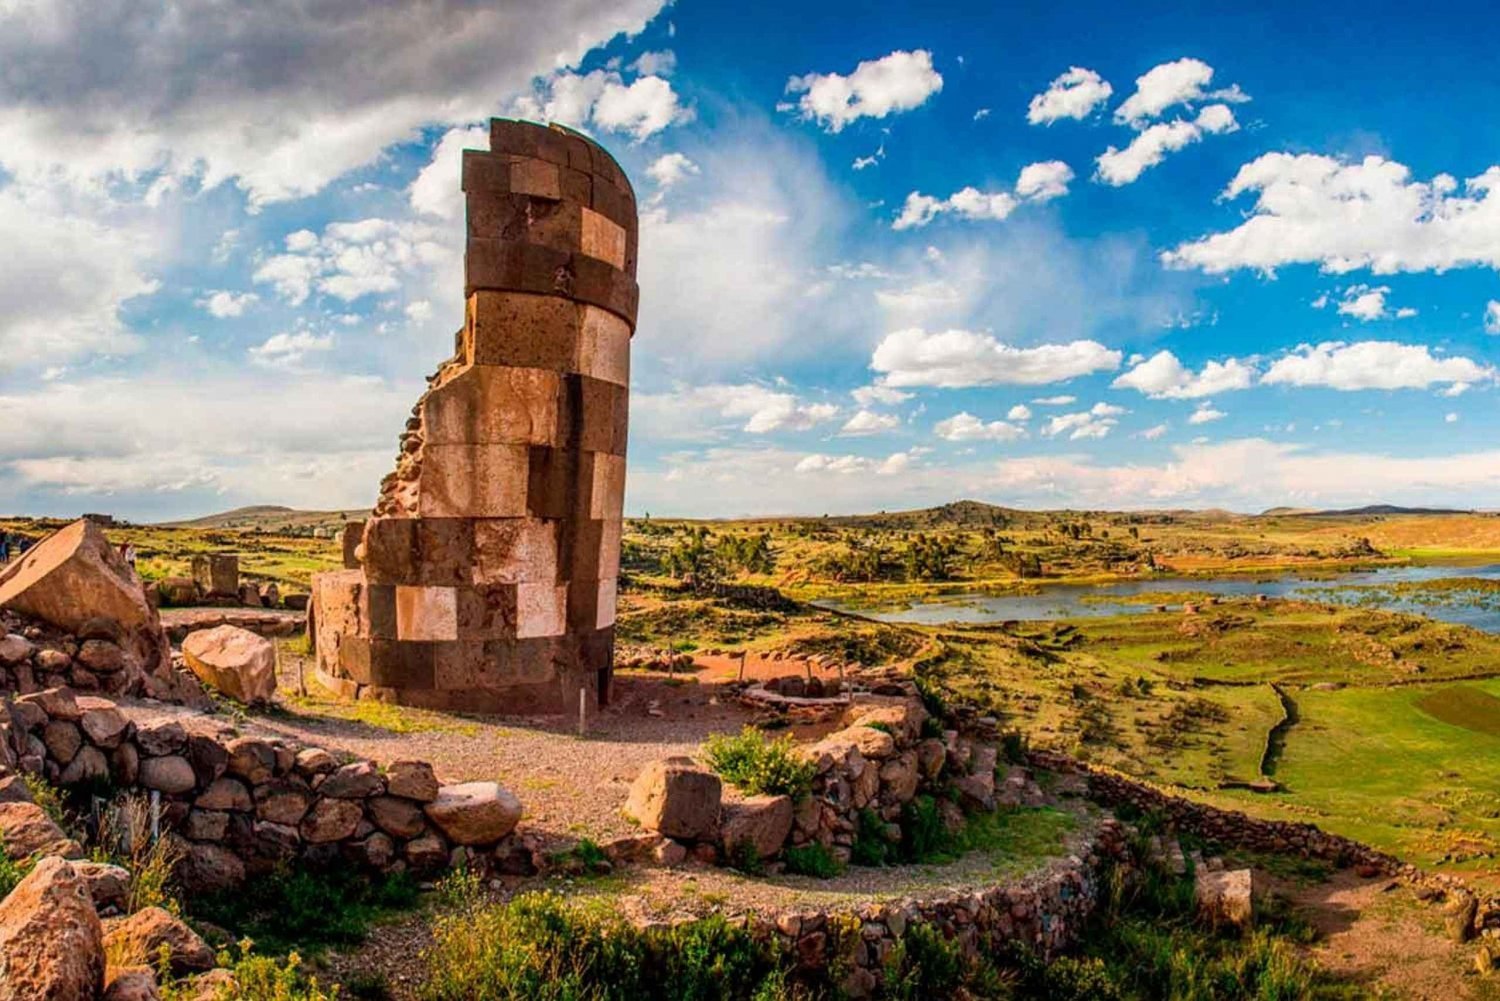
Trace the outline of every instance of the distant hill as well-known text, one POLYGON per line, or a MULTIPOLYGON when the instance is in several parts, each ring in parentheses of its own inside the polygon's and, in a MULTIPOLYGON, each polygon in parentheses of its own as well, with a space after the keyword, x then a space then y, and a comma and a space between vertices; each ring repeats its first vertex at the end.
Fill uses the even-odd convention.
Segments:
POLYGON ((1325 510, 1284 507, 1272 508, 1262 512, 1263 516, 1351 517, 1368 516, 1439 516, 1473 514, 1473 510, 1442 508, 1406 507, 1397 505, 1377 504, 1357 508, 1325 510))
POLYGON ((348 520, 360 520, 368 517, 369 511, 361 509, 348 509, 340 511, 303 511, 280 505, 257 505, 243 507, 194 519, 161 523, 162 527, 209 529, 256 529, 269 532, 277 532, 314 529, 320 527, 335 529, 348 520))

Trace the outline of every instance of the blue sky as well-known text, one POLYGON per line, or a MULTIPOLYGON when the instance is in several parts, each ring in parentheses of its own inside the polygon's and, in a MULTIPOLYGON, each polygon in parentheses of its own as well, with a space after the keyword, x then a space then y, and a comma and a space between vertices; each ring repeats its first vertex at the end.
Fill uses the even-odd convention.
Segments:
POLYGON ((1496 381, 1500 350, 1500 86, 1491 51, 1500 15, 1476 5, 1264 4, 1253 10, 1184 12, 1179 5, 759 4, 572 1, 545 6, 447 3, 416 16, 404 4, 330 3, 313 19, 285 0, 228 11, 145 3, 105 12, 80 2, 0 7, 0 294, 0 509, 60 515, 101 508, 141 519, 190 515, 253 502, 350 509, 369 505, 424 376, 448 353, 462 314, 458 155, 492 114, 559 120, 591 132, 617 154, 640 194, 642 311, 634 345, 628 511, 720 516, 896 509, 967 497, 1039 507, 1261 507, 1399 502, 1497 507, 1496 381))

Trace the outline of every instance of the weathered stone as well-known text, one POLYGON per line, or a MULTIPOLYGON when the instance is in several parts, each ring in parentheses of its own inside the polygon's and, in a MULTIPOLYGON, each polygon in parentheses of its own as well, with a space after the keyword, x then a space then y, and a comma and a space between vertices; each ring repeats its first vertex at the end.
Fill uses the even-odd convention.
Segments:
POLYGON ((332 754, 324 749, 315 747, 308 747, 297 752, 295 759, 295 767, 297 771, 306 776, 310 776, 332 772, 338 768, 338 763, 332 754))
POLYGON ((31 657, 36 648, 34 644, 21 635, 10 633, 0 638, 0 664, 11 667, 27 662, 31 657))
POLYGON ((228 772, 247 781, 253 786, 267 781, 274 776, 276 769, 276 751, 266 742, 257 738, 243 737, 231 741, 225 746, 229 753, 228 772))
POLYGON ((403 854, 408 864, 414 869, 420 871, 429 871, 446 866, 449 860, 448 849, 442 838, 429 834, 408 841, 404 847, 403 854))
POLYGON ((106 749, 112 749, 118 746, 125 736, 130 724, 124 714, 113 705, 99 699, 82 699, 79 703, 84 709, 80 722, 83 732, 94 745, 106 749))
POLYGON ((169 794, 180 794, 192 791, 196 785, 196 777, 191 765, 186 758, 179 755, 167 755, 167 756, 148 758, 142 761, 139 768, 139 783, 149 789, 154 789, 169 794))
POLYGON ((625 808, 626 814, 637 820, 645 829, 683 840, 714 840, 718 829, 723 791, 720 778, 687 757, 671 757, 648 763, 633 782, 625 808))
POLYGON ((257 786, 253 794, 258 818, 263 821, 293 827, 299 825, 309 809, 313 795, 305 783, 294 779, 280 779, 257 786))
POLYGON ((1212 871, 1201 867, 1195 874, 1195 900, 1200 914, 1211 924, 1247 928, 1253 924, 1253 873, 1250 869, 1212 871))
POLYGON ((226 776, 215 781, 195 800, 195 804, 199 809, 216 811, 247 811, 252 809, 254 805, 248 789, 241 781, 226 776))
POLYGON ((76 861, 72 863, 75 871, 89 889, 90 896, 97 910, 123 908, 129 893, 131 882, 131 873, 122 867, 110 864, 90 861, 76 861))
POLYGON ((425 827, 425 814, 420 805, 410 799, 387 795, 371 797, 366 804, 371 819, 380 829, 397 838, 406 839, 419 835, 425 827))
POLYGON ((33 803, 34 799, 27 785, 21 776, 13 774, 0 777, 0 803, 33 803))
POLYGON ((83 852, 78 843, 70 838, 46 813, 39 805, 29 802, 0 803, 0 837, 6 854, 13 859, 20 860, 35 855, 54 855, 70 858, 82 857, 83 852))
POLYGON ((431 765, 423 761, 399 760, 390 764, 386 773, 387 790, 390 794, 425 803, 436 799, 440 787, 431 765))
POLYGON ((59 776, 58 782, 65 787, 83 783, 97 782, 108 779, 110 775, 109 764, 102 751, 92 746, 84 746, 77 754, 59 776))
POLYGON ((82 711, 72 690, 64 687, 54 687, 42 691, 22 696, 17 701, 18 705, 25 704, 36 705, 51 719, 75 722, 81 719, 82 711))
POLYGON ((112 966, 107 969, 105 988, 100 1001, 160 1001, 161 996, 153 969, 147 965, 123 966, 112 966))
POLYGON ((76 659, 82 665, 98 673, 112 673, 126 669, 128 662, 128 655, 119 645, 108 640, 90 639, 82 644, 76 659))
POLYGON ((70 863, 57 857, 43 858, 0 904, 0 1001, 93 1001, 102 990, 105 964, 102 928, 87 886, 70 863))
POLYGON ((793 805, 790 796, 760 795, 728 799, 723 802, 720 829, 721 843, 727 855, 733 860, 736 852, 744 850, 741 846, 748 842, 759 858, 769 858, 778 855, 791 832, 793 821, 793 805))
POLYGON ((890 800, 897 803, 909 802, 915 795, 921 778, 918 768, 917 755, 915 751, 908 751, 883 763, 878 773, 882 788, 882 794, 890 800))
POLYGON ((363 818, 364 812, 360 801, 351 799, 319 798, 301 824, 300 831, 303 839, 312 844, 318 844, 343 840, 352 836, 363 818))
POLYGON ((1470 893, 1458 893, 1447 905, 1444 910, 1444 923, 1446 932, 1451 940, 1458 943, 1465 943, 1475 936, 1475 920, 1478 910, 1478 900, 1470 893))
POLYGON ((522 815, 522 805, 516 797, 495 782, 470 782, 441 788, 436 798, 424 807, 426 814, 449 839, 459 845, 487 845, 495 843, 514 829, 522 815))
POLYGON ((169 667, 170 650, 155 607, 148 601, 140 580, 94 523, 81 519, 43 539, 0 574, 0 607, 8 607, 70 632, 79 633, 84 623, 100 617, 117 624, 121 643, 148 674, 169 667))
POLYGON ((239 567, 237 554, 199 554, 194 556, 192 563, 193 578, 198 589, 205 595, 213 597, 239 597, 239 567))
POLYGON ((193 892, 208 893, 234 888, 243 883, 246 877, 245 863, 232 851, 217 843, 189 843, 176 874, 186 889, 193 892))
POLYGON ((244 703, 269 702, 276 691, 275 656, 274 645, 268 640, 248 630, 226 624, 210 629, 195 631, 183 639, 182 650, 186 665, 200 680, 221 692, 244 703))
POLYGON ((126 917, 111 920, 105 925, 104 945, 112 957, 126 958, 131 964, 153 962, 165 951, 170 969, 178 976, 214 968, 214 951, 192 929, 160 907, 146 907, 126 917))
POLYGON ((60 720, 52 720, 43 728, 42 739, 51 758, 61 765, 69 764, 83 743, 82 734, 76 724, 60 720))
POLYGON ((327 777, 318 787, 318 794, 327 797, 346 799, 363 799, 383 792, 385 788, 385 780, 373 763, 369 761, 357 761, 340 768, 327 777))
POLYGON ((138 728, 134 741, 145 756, 159 756, 178 753, 185 748, 187 741, 187 732, 181 723, 172 720, 151 724, 138 728))

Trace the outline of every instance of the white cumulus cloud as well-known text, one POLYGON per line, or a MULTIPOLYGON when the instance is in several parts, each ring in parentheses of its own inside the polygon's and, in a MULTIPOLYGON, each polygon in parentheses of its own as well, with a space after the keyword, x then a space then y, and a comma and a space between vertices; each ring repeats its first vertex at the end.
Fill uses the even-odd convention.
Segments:
POLYGON ((1107 101, 1113 94, 1113 87, 1095 71, 1079 67, 1072 68, 1053 80, 1046 91, 1033 97, 1028 108, 1027 121, 1034 125, 1048 124, 1065 118, 1082 120, 1107 101))
POLYGON ((1372 155, 1355 164, 1316 154, 1268 153, 1241 167, 1222 194, 1226 200, 1253 193, 1256 200, 1246 220, 1232 229, 1183 243, 1161 256, 1166 265, 1222 273, 1245 267, 1269 273, 1282 266, 1301 263, 1317 264, 1326 272, 1340 274, 1366 268, 1376 274, 1448 270, 1459 267, 1500 267, 1500 166, 1493 166, 1461 185, 1452 177, 1443 173, 1426 182, 1414 180, 1407 165, 1372 155))
POLYGON ((1047 161, 1029 164, 1021 170, 1013 192, 983 192, 971 186, 961 189, 944 200, 915 191, 909 194, 891 228, 897 231, 925 226, 941 214, 950 213, 971 220, 1004 220, 1023 202, 1045 202, 1066 194, 1074 173, 1063 161, 1047 161))
POLYGON ((882 374, 884 384, 897 387, 930 386, 951 388, 990 385, 1045 385, 1100 371, 1112 371, 1120 366, 1122 354, 1090 339, 1020 349, 1001 342, 991 335, 959 329, 930 333, 915 327, 889 333, 875 349, 870 368, 882 374))
POLYGON ((1112 388, 1134 389, 1153 398, 1164 399, 1188 399, 1205 397, 1227 391, 1250 388, 1255 372, 1252 366, 1237 359, 1207 362, 1201 371, 1196 373, 1184 366, 1172 352, 1164 350, 1142 361, 1114 380, 1112 388))
POLYGON ((1148 169, 1160 164, 1168 154, 1200 141, 1207 135, 1236 131, 1238 126, 1231 109, 1221 103, 1204 107, 1192 121, 1177 119, 1170 122, 1153 124, 1144 129, 1122 150, 1112 145, 1096 159, 1096 178, 1112 186, 1121 186, 1132 183, 1148 169))
POLYGON ((1167 109, 1180 104, 1194 104, 1209 100, 1224 102, 1241 102, 1249 99, 1236 85, 1217 91, 1207 91, 1216 71, 1205 62, 1192 58, 1184 58, 1158 65, 1136 79, 1136 91, 1115 110, 1115 120, 1139 128, 1144 121, 1156 118, 1167 109))
POLYGON ((839 432, 840 437, 863 436, 877 434, 896 429, 900 426, 900 420, 896 415, 879 413, 865 409, 861 409, 848 419, 839 432))
POLYGON ((999 420, 987 422, 967 412, 961 412, 934 425, 934 432, 938 437, 952 442, 993 441, 1009 442, 1025 437, 1026 433, 1024 429, 1014 424, 999 420))
POLYGON ((1328 342, 1317 345, 1304 345, 1273 363, 1261 380, 1264 384, 1330 388, 1343 391, 1413 389, 1425 389, 1434 385, 1474 384, 1494 379, 1495 370, 1464 357, 1437 357, 1428 346, 1384 341, 1364 341, 1354 343, 1328 342))
POLYGON ((800 95, 795 106, 802 118, 819 122, 827 131, 837 133, 850 123, 864 117, 880 119, 896 112, 908 111, 919 107, 943 87, 943 77, 934 69, 930 52, 919 49, 910 51, 895 51, 879 59, 862 61, 850 75, 812 73, 791 78, 786 86, 787 93, 800 95))

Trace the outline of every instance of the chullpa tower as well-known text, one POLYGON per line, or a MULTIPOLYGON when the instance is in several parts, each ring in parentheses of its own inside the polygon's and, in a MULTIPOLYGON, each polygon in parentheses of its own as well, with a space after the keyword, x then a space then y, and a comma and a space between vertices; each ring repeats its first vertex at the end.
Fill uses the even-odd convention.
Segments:
POLYGON ((560 711, 608 700, 625 475, 630 342, 636 318, 637 213, 634 192, 616 161, 596 143, 568 130, 500 119, 491 121, 491 150, 463 153, 463 189, 467 199, 466 314, 454 357, 441 365, 408 421, 396 470, 385 478, 372 516, 346 542, 346 569, 314 577, 312 612, 319 680, 342 694, 422 706, 480 711, 560 711))

